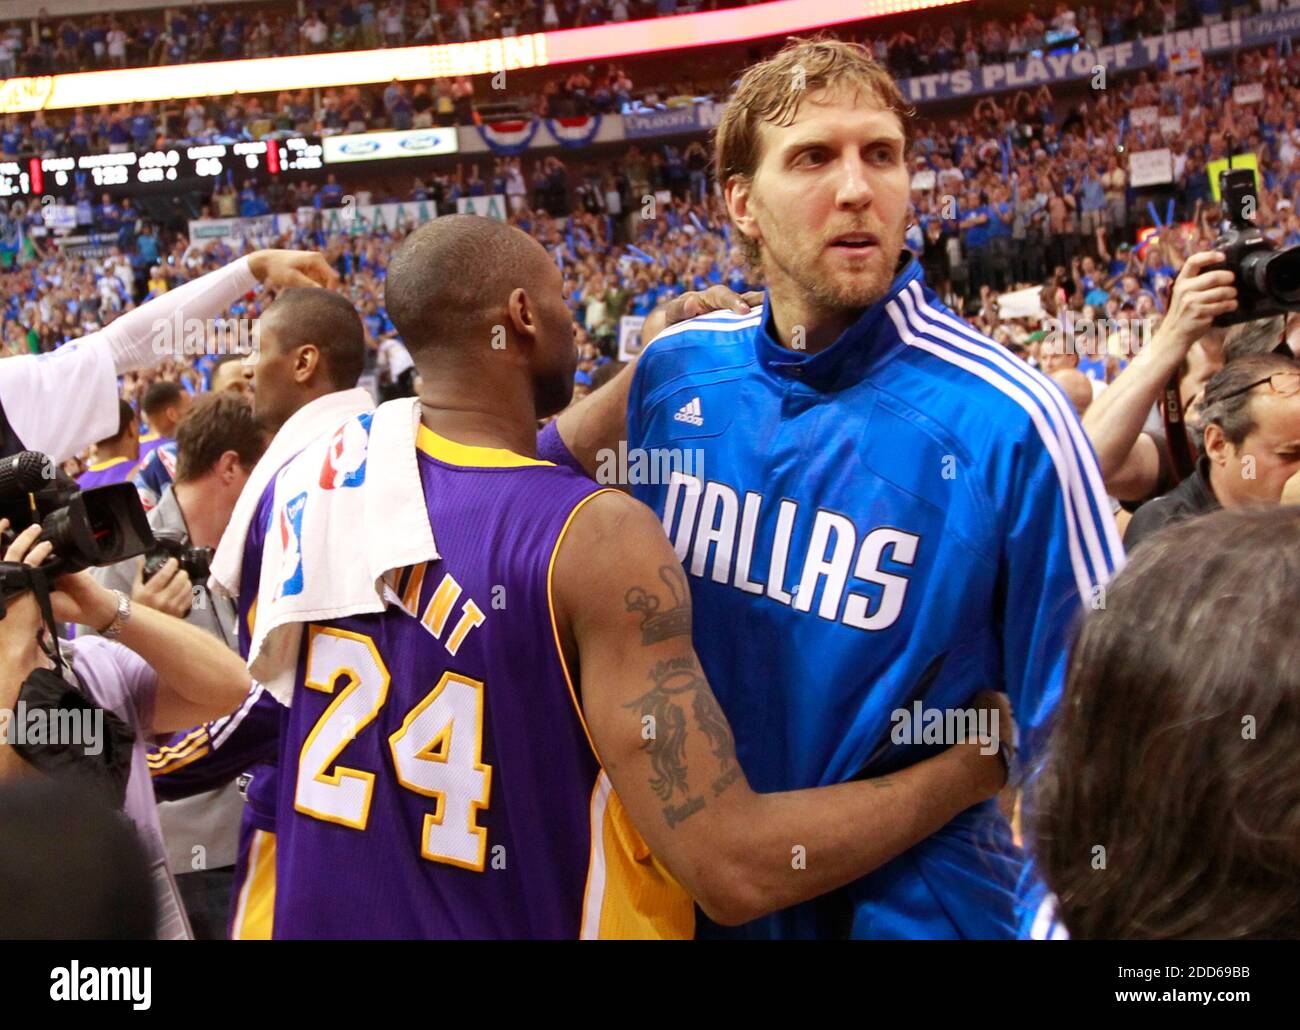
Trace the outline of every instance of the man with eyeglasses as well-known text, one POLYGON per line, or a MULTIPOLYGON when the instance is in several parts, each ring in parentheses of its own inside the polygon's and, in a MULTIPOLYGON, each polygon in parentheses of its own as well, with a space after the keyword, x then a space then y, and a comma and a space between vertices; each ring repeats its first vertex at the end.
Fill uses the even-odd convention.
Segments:
POLYGON ((1204 429, 1202 453, 1194 473, 1172 491, 1143 505, 1131 520, 1123 540, 1128 550, 1166 525, 1216 510, 1256 504, 1297 503, 1300 499, 1300 362, 1277 353, 1244 357, 1229 363, 1210 380, 1206 387, 1200 415, 1204 429))

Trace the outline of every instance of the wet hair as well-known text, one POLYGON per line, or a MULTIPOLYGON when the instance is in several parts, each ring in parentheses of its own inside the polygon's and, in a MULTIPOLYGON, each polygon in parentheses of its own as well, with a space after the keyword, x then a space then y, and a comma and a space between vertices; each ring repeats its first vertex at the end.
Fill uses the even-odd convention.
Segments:
MULTIPOLYGON (((715 172, 717 181, 724 185, 733 177, 751 181, 762 158, 760 124, 787 126, 793 123, 805 98, 819 91, 846 87, 874 101, 880 106, 895 113, 902 124, 906 147, 912 136, 915 114, 888 70, 877 62, 865 45, 829 38, 792 38, 786 47, 769 59, 750 66, 743 74, 725 108, 715 134, 715 172)), ((752 268, 759 265, 759 248, 757 242, 738 232, 734 237, 752 268)))

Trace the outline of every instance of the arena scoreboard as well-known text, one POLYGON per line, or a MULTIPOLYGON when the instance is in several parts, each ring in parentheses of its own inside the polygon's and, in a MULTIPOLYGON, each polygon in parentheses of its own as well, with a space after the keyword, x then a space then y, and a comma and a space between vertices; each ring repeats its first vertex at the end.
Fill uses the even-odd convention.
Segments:
POLYGON ((114 193, 177 192, 189 190, 211 191, 215 182, 230 179, 237 188, 249 177, 260 183, 283 173, 320 171, 325 166, 322 142, 319 138, 295 136, 281 139, 218 143, 179 144, 159 150, 90 153, 77 156, 33 157, 0 161, 0 198, 52 196, 60 198, 72 196, 83 186, 94 195, 107 191, 114 193))

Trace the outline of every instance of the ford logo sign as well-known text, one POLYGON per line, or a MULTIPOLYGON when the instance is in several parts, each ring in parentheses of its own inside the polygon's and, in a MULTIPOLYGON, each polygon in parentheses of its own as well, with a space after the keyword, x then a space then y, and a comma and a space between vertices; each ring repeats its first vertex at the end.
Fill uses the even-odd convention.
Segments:
POLYGON ((362 140, 343 144, 341 148, 343 153, 351 155, 363 155, 371 153, 379 149, 380 145, 378 141, 368 141, 362 140))
POLYGON ((409 150, 425 150, 437 146, 438 142, 438 136, 431 134, 420 134, 420 135, 407 138, 400 141, 399 146, 404 149, 409 150))

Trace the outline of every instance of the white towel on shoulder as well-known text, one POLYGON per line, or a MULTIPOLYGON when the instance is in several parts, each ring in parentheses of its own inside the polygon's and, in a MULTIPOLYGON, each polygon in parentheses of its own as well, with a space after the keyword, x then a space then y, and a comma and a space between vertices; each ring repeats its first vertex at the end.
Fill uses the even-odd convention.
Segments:
POLYGON ((285 465, 276 478, 271 522, 263 552, 256 617, 249 657, 249 670, 282 704, 291 705, 302 625, 384 610, 391 594, 384 581, 387 572, 438 559, 417 460, 418 400, 405 397, 349 419, 331 433, 311 443, 285 465))
POLYGON ((292 415, 276 434, 262 458, 258 461, 240 495, 211 563, 210 581, 231 598, 238 596, 245 543, 260 499, 277 472, 293 457, 314 440, 331 432, 347 420, 375 408, 373 397, 366 389, 356 388, 323 395, 306 404, 292 415))

